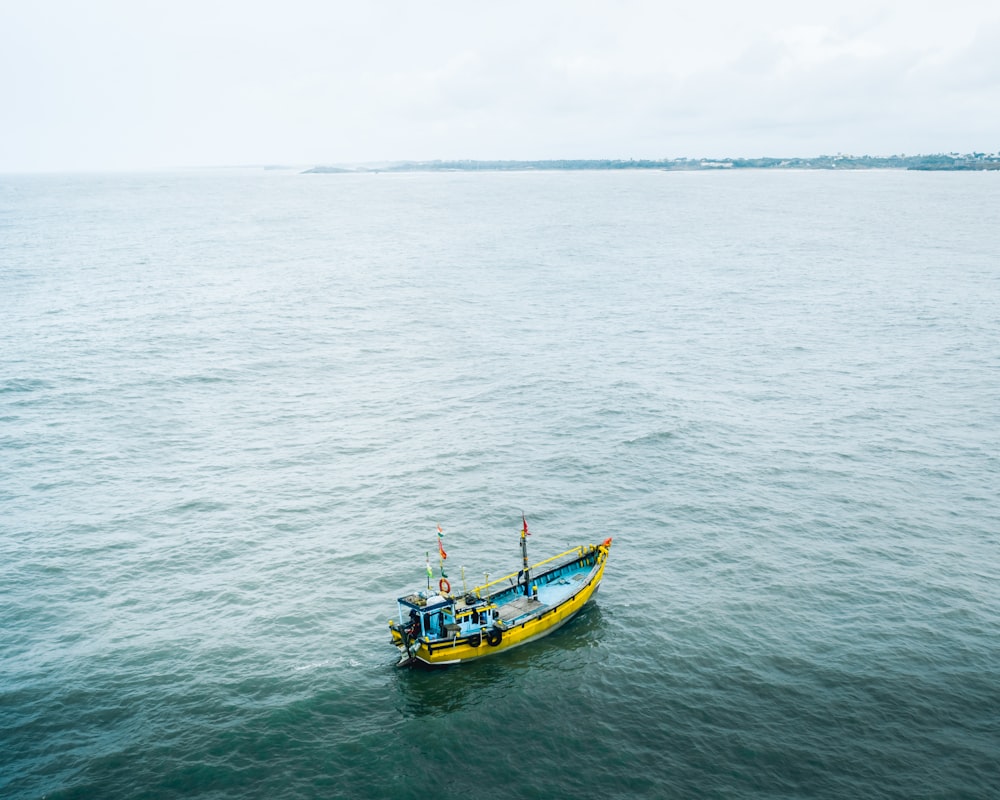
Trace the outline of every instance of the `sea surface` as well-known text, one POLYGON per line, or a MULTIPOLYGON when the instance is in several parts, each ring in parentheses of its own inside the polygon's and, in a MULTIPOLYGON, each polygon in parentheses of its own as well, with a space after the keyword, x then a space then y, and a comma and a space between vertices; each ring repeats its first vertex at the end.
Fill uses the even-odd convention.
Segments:
POLYGON ((305 175, 293 170, 230 169, 148 174, 0 176, 0 795, 7 800, 86 798, 994 798, 1000 787, 1000 174, 878 171, 568 172, 305 175), (397 670, 387 626, 400 594, 426 586, 425 561, 443 527, 452 584, 473 584, 518 568, 522 511, 533 558, 614 537, 602 590, 578 618, 548 639, 484 661, 438 671, 397 670))

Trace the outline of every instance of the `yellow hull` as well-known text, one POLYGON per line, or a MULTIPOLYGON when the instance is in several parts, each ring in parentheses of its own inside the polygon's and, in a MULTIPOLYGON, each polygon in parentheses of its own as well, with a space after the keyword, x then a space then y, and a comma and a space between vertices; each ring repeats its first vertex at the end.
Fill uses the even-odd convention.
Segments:
MULTIPOLYGON (((596 548, 599 554, 597 568, 591 572, 586 583, 560 604, 545 609, 538 617, 530 617, 522 622, 500 626, 502 634, 497 642, 496 630, 491 637, 485 629, 478 645, 474 646, 465 639, 427 641, 422 638, 416 648, 410 651, 414 659, 427 665, 438 666, 450 665, 494 655, 543 637, 559 628, 579 612, 597 590, 602 579, 609 548, 610 541, 596 548)), ((402 637, 393 630, 394 645, 402 646, 402 637)))

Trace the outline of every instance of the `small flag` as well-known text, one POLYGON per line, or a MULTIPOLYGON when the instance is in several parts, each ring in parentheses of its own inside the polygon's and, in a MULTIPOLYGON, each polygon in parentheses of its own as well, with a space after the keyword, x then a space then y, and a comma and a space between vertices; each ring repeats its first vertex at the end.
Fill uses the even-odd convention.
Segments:
POLYGON ((447 559, 447 554, 443 547, 442 541, 439 538, 438 543, 440 555, 442 559, 447 559))
POLYGON ((522 512, 522 518, 523 524, 522 535, 527 536, 531 535, 528 529, 528 526, 524 515, 522 512))
POLYGON ((444 534, 442 527, 439 524, 437 527, 437 533, 439 538, 443 538, 444 534))

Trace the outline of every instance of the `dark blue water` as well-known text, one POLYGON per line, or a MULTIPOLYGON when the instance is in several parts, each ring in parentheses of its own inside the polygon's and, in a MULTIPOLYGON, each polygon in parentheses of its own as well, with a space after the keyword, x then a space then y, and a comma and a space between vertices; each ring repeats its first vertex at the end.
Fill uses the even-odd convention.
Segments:
POLYGON ((989 798, 1000 785, 1000 188, 997 175, 886 172, 592 173, 333 175, 223 171, 183 174, 0 178, 0 794, 6 798, 846 797, 989 798), (520 511, 526 512, 536 557, 615 536, 602 592, 577 620, 546 640, 488 661, 430 673, 396 671, 386 624, 399 594, 422 585, 438 522, 445 528, 452 569, 464 564, 469 584, 517 568, 520 511))

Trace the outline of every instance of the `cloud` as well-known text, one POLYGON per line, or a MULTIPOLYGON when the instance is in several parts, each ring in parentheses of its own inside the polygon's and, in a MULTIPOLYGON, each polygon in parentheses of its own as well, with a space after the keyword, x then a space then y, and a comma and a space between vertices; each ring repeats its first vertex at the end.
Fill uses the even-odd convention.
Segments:
POLYGON ((282 4, 180 0, 145 3, 94 0, 89 4, 6 4, 0 12, 0 110, 0 169, 93 168, 215 163, 355 161, 403 158, 662 157, 693 155, 812 155, 818 152, 904 152, 995 148, 1000 136, 997 41, 1000 7, 973 0, 956 0, 946 10, 921 0, 904 6, 879 0, 808 4, 766 0, 751 6, 713 0, 681 8, 637 0, 528 3, 518 0, 489 6, 450 2, 368 4, 290 0, 282 4))

